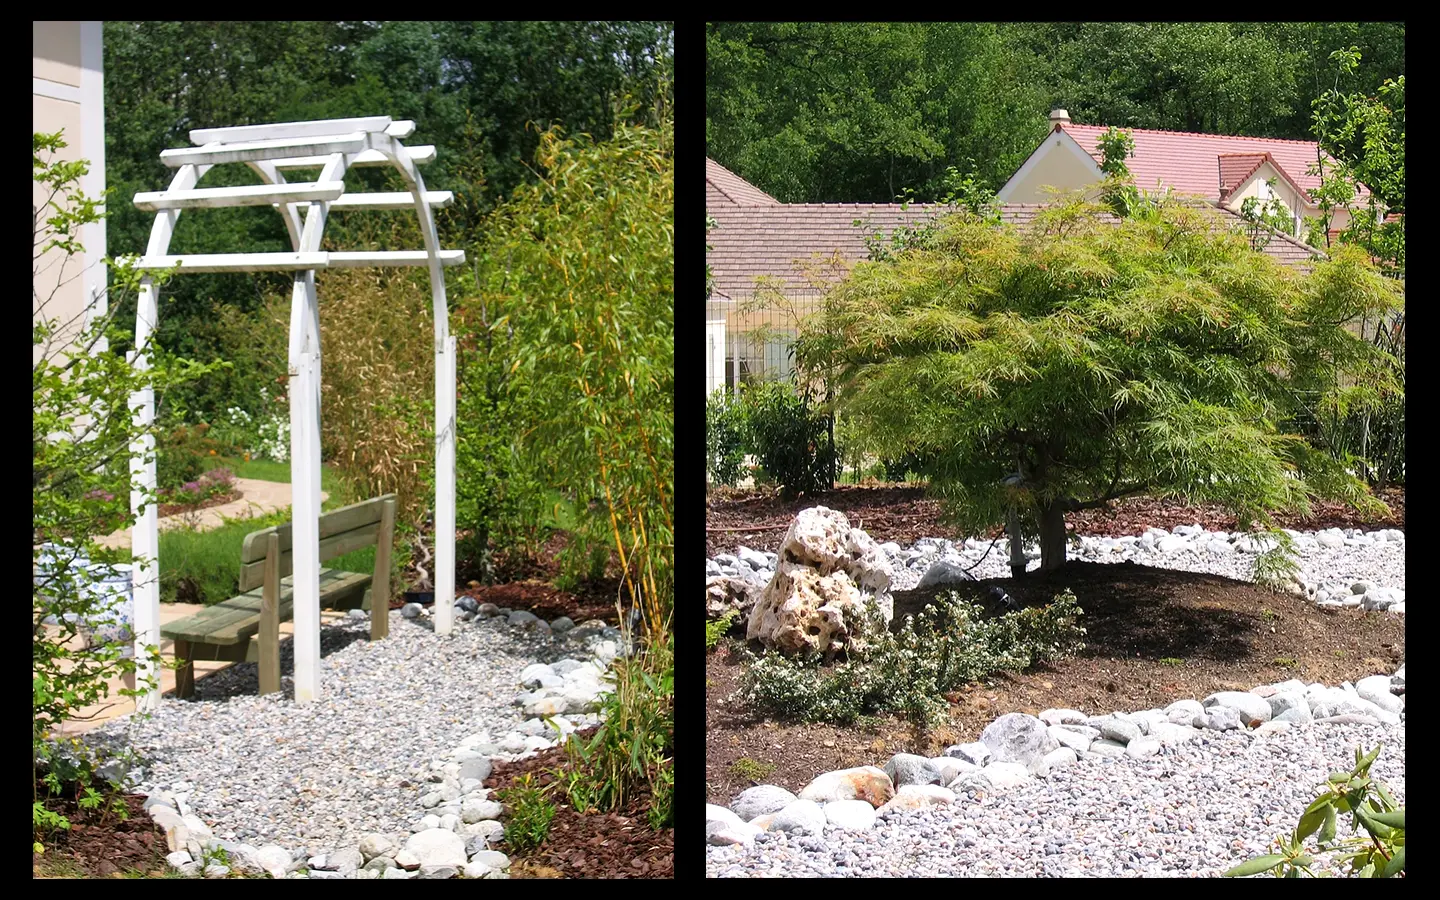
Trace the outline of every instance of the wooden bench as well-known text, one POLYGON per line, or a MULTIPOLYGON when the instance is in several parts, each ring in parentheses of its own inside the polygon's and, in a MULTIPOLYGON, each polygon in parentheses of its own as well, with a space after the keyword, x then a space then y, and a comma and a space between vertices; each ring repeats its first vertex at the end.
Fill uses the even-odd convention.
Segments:
MULTIPOLYGON (((176 658, 183 661, 177 671, 175 696, 183 698, 191 696, 194 688, 193 661, 258 661, 260 695, 280 690, 278 622, 291 619, 293 611, 293 576, 292 525, 288 523, 248 534, 243 543, 239 585, 242 594, 161 627, 162 636, 173 640, 176 658), (259 632, 258 648, 250 638, 259 632)), ((319 582, 320 606, 327 609, 370 608, 372 641, 388 635, 389 576, 396 503, 393 493, 332 511, 319 517, 319 559, 320 563, 367 546, 377 546, 373 575, 321 568, 319 582)))

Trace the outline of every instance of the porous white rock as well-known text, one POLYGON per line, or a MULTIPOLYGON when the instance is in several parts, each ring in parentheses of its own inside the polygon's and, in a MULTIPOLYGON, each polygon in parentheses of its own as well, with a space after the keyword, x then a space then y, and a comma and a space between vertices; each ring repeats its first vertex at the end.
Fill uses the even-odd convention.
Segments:
POLYGON ((893 600, 888 591, 893 574, 887 557, 862 530, 851 528, 844 514, 821 506, 798 512, 782 544, 776 570, 753 609, 747 623, 747 639, 757 639, 768 648, 783 652, 812 651, 830 652, 844 649, 864 636, 851 634, 844 615, 848 611, 862 612, 873 601, 887 624, 893 616, 893 600))

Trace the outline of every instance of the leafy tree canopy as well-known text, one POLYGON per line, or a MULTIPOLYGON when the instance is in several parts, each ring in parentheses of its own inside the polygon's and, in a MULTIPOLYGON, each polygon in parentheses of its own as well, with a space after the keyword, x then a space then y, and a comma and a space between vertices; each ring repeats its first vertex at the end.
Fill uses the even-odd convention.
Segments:
POLYGON ((1251 250, 1244 238, 1219 231, 1210 213, 1162 198, 1117 223, 1106 207, 1072 196, 1042 214, 1025 234, 998 228, 963 213, 954 215, 921 246, 880 262, 860 263, 802 334, 796 354, 805 366, 840 383, 840 407, 877 441, 882 458, 924 458, 932 489, 948 500, 959 527, 972 532, 999 523, 1012 503, 1028 513, 1027 533, 1041 536, 1042 565, 1052 569, 1065 559, 1064 514, 1141 492, 1225 503, 1242 522, 1267 522, 1273 510, 1302 510, 1314 496, 1338 497, 1361 507, 1377 504, 1343 458, 1336 460, 1286 430, 1300 391, 1336 391, 1336 382, 1382 390, 1393 376, 1376 348, 1347 331, 1342 323, 1397 307, 1398 291, 1359 251, 1345 249, 1304 277, 1251 250))
POLYGON ((708 23, 706 154, 786 202, 889 202, 908 186, 922 202, 943 197, 945 167, 973 156, 988 187, 997 191, 1043 138, 1050 108, 1067 108, 1076 122, 1116 126, 1312 140, 1309 103, 1335 84, 1330 52, 1355 45, 1365 61, 1354 72, 1353 89, 1372 96, 1387 77, 1404 75, 1404 23, 708 23))

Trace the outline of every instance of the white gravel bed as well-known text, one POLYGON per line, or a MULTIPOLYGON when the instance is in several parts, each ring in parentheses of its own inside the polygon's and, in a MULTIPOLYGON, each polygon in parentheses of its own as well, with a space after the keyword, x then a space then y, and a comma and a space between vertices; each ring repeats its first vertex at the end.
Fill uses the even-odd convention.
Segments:
MULTIPOLYGON (((438 638, 429 619, 407 619, 392 611, 389 637, 377 642, 368 641, 369 618, 323 627, 320 667, 321 699, 303 706, 293 702, 293 677, 285 673, 279 694, 255 696, 255 664, 240 664, 196 682, 196 703, 166 698, 153 717, 125 717, 92 732, 99 739, 122 738, 140 753, 146 764, 135 775, 141 793, 164 789, 181 797, 221 840, 321 849, 354 846, 365 832, 409 833, 431 762, 477 732, 488 742, 515 728, 519 717, 513 704, 523 668, 534 662, 551 662, 576 649, 548 636, 532 636, 498 618, 459 623, 450 635, 438 638)), ((282 672, 293 672, 291 642, 282 643, 282 672)))

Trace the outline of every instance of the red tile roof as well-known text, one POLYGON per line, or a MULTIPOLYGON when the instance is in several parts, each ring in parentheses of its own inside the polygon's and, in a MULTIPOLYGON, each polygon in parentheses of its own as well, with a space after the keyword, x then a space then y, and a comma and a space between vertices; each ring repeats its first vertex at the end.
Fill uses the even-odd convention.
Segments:
MULTIPOLYGON (((1225 180, 1225 162, 1221 162, 1221 174, 1217 180, 1217 159, 1224 156, 1252 157, 1269 154, 1275 165, 1309 198, 1309 193, 1319 186, 1320 177, 1308 174, 1308 167, 1316 161, 1318 144, 1313 141, 1227 136, 1126 128, 1126 132, 1134 139, 1134 156, 1126 161, 1137 186, 1146 190, 1153 189, 1157 181, 1179 192, 1203 196, 1212 201, 1219 201, 1223 194, 1222 184, 1225 180)), ((1080 125, 1069 124, 1060 126, 1088 153, 1099 162, 1102 157, 1098 144, 1098 138, 1108 130, 1108 126, 1080 125)), ((1327 157, 1327 165, 1334 162, 1327 157)))
MULTIPOLYGON (((771 198, 765 203, 722 203, 706 207, 718 226, 707 233, 707 261, 714 277, 714 299, 745 300, 753 294, 757 276, 777 277, 791 296, 816 295, 801 267, 837 257, 848 264, 867 259, 866 235, 877 231, 887 238, 897 227, 918 225, 944 208, 928 204, 805 204, 781 204, 771 198), (856 219, 871 224, 871 229, 854 226, 856 219)), ((1297 239, 1276 233, 1264 251, 1279 262, 1304 270, 1311 259, 1320 253, 1297 239)), ((1006 204, 1001 207, 1002 221, 1024 230, 1045 206, 1041 204, 1006 204)), ((1212 208, 1218 226, 1233 227, 1244 223, 1238 215, 1227 210, 1212 208)))
POLYGON ((776 199, 740 177, 713 160, 707 157, 706 166, 707 208, 725 203, 736 204, 778 204, 776 199))
POLYGON ((1269 158, 1268 154, 1221 154, 1218 159, 1219 169, 1220 199, 1223 199, 1242 184, 1269 158))

